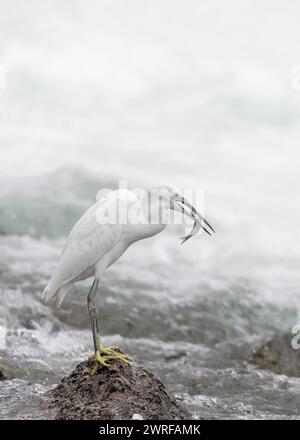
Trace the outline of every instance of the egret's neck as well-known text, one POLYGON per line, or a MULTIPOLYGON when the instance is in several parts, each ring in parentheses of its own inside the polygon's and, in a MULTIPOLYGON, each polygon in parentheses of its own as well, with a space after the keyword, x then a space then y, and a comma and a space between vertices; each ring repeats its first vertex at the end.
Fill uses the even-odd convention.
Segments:
POLYGON ((127 233, 130 237, 130 241, 134 242, 141 239, 153 236, 157 234, 163 230, 166 226, 168 222, 168 210, 166 210, 162 207, 161 203, 149 203, 148 202, 140 204, 140 211, 139 222, 133 225, 129 223, 127 233))
POLYGON ((148 200, 147 203, 143 204, 142 209, 144 219, 146 220, 148 224, 153 225, 162 225, 166 226, 168 224, 170 211, 168 207, 166 207, 164 202, 161 200, 148 200))

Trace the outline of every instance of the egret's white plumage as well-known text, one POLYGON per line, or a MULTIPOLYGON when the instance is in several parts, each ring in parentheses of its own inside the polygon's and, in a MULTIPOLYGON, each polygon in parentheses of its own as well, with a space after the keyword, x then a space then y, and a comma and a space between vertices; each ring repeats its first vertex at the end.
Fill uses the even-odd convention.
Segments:
POLYGON ((46 302, 53 301, 59 306, 68 292, 75 282, 95 275, 99 279, 104 271, 121 256, 132 243, 140 239, 157 234, 167 225, 163 224, 155 225, 143 224, 133 225, 125 221, 123 225, 118 222, 102 224, 97 219, 104 218, 107 211, 116 212, 116 205, 126 214, 135 203, 139 203, 138 199, 133 192, 124 190, 117 190, 109 193, 99 200, 80 218, 71 231, 61 255, 58 265, 51 279, 43 292, 43 298, 46 302))
POLYGON ((115 348, 104 347, 101 341, 94 300, 103 272, 119 258, 120 258, 129 246, 136 241, 158 234, 166 227, 166 223, 160 214, 174 210, 184 213, 194 220, 194 226, 190 234, 184 238, 183 242, 193 236, 201 227, 210 235, 205 225, 214 231, 207 221, 203 218, 189 202, 183 198, 175 188, 169 185, 159 186, 159 196, 155 200, 147 198, 145 203, 133 192, 125 190, 112 191, 100 198, 96 202, 78 221, 70 232, 56 269, 52 277, 43 292, 43 299, 47 302, 54 302, 59 306, 67 293, 77 281, 94 276, 94 282, 87 298, 89 314, 92 328, 95 351, 94 359, 97 365, 104 366, 112 359, 118 359, 125 362, 129 361, 128 357, 119 353, 115 348), (131 216, 132 211, 139 211, 139 222, 133 222, 131 216), (158 213, 158 222, 149 222, 149 212, 152 216, 154 212, 158 213), (116 214, 115 218, 108 217, 111 213, 116 214))

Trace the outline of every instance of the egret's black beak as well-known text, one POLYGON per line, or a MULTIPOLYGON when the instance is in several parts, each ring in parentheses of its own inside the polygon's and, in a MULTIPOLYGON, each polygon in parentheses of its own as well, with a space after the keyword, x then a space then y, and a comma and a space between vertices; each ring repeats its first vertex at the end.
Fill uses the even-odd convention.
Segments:
POLYGON ((212 236, 212 232, 215 233, 215 231, 211 225, 208 222, 185 198, 181 196, 177 196, 179 197, 175 199, 181 209, 183 213, 188 214, 192 217, 194 218, 195 222, 199 222, 201 226, 206 233, 212 236), (186 213, 188 212, 183 208, 186 207, 190 209, 191 211, 190 213, 186 213), (208 228, 204 227, 205 224, 208 228))

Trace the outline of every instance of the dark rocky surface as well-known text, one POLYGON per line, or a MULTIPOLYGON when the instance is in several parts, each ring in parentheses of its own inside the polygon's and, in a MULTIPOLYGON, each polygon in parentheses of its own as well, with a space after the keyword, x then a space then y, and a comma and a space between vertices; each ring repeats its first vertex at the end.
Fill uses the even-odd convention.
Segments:
POLYGON ((291 342, 293 335, 290 333, 277 333, 260 346, 252 355, 251 361, 261 368, 270 370, 278 374, 284 374, 288 376, 300 376, 300 349, 296 350, 292 348, 291 342))
POLYGON ((162 382, 148 370, 134 363, 130 365, 114 361, 109 368, 102 368, 95 375, 91 375, 91 370, 94 364, 88 361, 79 364, 69 376, 64 378, 56 388, 48 393, 51 408, 55 409, 54 414, 54 419, 95 419, 106 420, 139 419, 150 420, 161 419, 168 420, 189 418, 189 414, 173 398, 168 395, 162 382))

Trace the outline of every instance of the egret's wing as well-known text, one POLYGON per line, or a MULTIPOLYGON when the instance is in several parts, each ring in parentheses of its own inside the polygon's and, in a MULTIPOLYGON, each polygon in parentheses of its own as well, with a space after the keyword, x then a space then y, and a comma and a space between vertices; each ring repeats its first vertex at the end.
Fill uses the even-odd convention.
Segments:
POLYGON ((113 201, 107 196, 99 200, 86 211, 73 227, 68 236, 66 242, 65 246, 63 249, 62 254, 64 253, 70 243, 74 240, 86 237, 93 233, 99 224, 97 221, 97 213, 100 217, 109 207, 113 201))
POLYGON ((109 200, 100 201, 94 204, 79 220, 73 228, 68 237, 57 268, 53 277, 53 281, 57 288, 69 281, 74 280, 94 266, 120 239, 122 229, 122 225, 118 224, 100 224, 97 220, 108 208, 113 201, 109 200))

